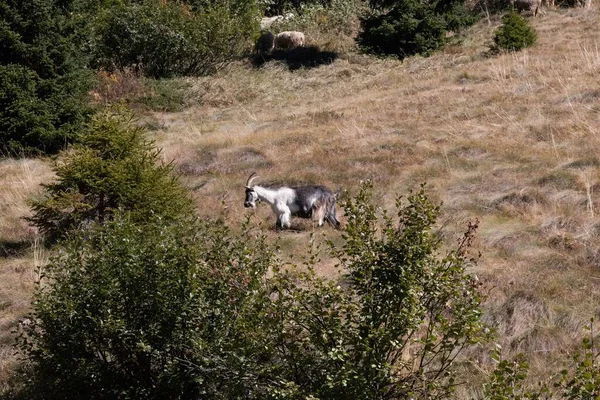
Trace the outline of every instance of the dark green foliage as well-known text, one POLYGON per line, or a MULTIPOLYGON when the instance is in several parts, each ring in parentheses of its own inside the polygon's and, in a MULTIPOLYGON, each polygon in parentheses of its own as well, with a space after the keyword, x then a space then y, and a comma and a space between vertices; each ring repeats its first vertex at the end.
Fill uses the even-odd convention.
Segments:
POLYGON ((0 2, 0 154, 10 155, 51 154, 58 152, 75 139, 83 122, 88 118, 90 110, 86 102, 86 94, 91 85, 91 75, 84 69, 86 59, 80 50, 82 22, 72 11, 73 0, 7 0, 0 2))
POLYGON ((180 75, 201 75, 213 72, 242 54, 251 46, 251 41, 258 28, 256 3, 250 0, 238 1, 223 1, 205 4, 200 7, 194 7, 175 1, 163 2, 156 0, 151 0, 143 2, 127 4, 107 8, 97 22, 96 37, 95 64, 109 70, 114 69, 135 68, 152 77, 170 77, 180 75))
POLYGON ((518 13, 512 12, 502 17, 502 24, 497 30, 494 37, 494 44, 492 50, 497 51, 518 51, 531 46, 537 41, 537 34, 526 19, 518 13))
POLYGON ((133 125, 132 117, 130 113, 115 109, 96 115, 81 137, 80 143, 65 155, 63 160, 55 167, 57 182, 46 186, 47 197, 34 203, 33 207, 34 214, 29 220, 36 226, 52 241, 62 237, 70 231, 89 221, 104 221, 110 219, 113 213, 119 209, 132 211, 132 218, 143 220, 153 215, 169 219, 190 212, 192 206, 188 194, 173 176, 169 165, 158 165, 159 153, 153 143, 146 140, 142 129, 133 125))
POLYGON ((265 10, 265 14, 271 16, 278 15, 282 15, 287 12, 293 11, 295 13, 302 12, 305 7, 317 6, 328 7, 333 0, 258 0, 260 7, 265 10))
POLYGON ((396 56, 401 59, 414 54, 428 55, 444 46, 447 42, 446 33, 450 31, 457 31, 474 23, 478 19, 475 15, 467 10, 462 0, 406 0, 404 1, 379 1, 374 4, 387 11, 367 17, 362 22, 363 30, 358 39, 359 44, 363 50, 375 54, 396 56))
MULTIPOLYGON (((252 378, 254 353, 261 353, 263 343, 253 343, 253 332, 263 329, 257 315, 262 306, 252 302, 253 296, 268 300, 263 289, 263 278, 272 259, 261 238, 235 236, 218 221, 196 221, 187 217, 167 222, 160 218, 152 218, 144 224, 134 223, 128 213, 119 213, 114 220, 73 236, 58 249, 45 270, 44 283, 37 288, 31 325, 27 326, 22 345, 30 360, 30 396, 51 399, 159 399, 236 398, 228 395, 246 384, 251 391, 254 381, 246 382, 244 374, 252 378)), ((239 391, 239 398, 248 398, 249 392, 239 391)))

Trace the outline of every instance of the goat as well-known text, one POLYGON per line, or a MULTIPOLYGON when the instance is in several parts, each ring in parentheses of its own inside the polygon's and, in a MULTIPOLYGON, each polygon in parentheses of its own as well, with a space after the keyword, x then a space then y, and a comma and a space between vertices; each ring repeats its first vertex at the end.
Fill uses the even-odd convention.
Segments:
POLYGON ((256 185, 252 185, 253 181, 258 178, 255 172, 250 175, 245 186, 246 190, 246 195, 244 205, 247 208, 255 208, 258 201, 263 201, 271 205, 273 212, 277 215, 276 228, 289 228, 291 225, 290 219, 292 215, 302 218, 311 218, 318 221, 318 225, 322 226, 325 220, 337 229, 341 225, 336 216, 335 206, 336 204, 336 195, 325 186, 318 185, 294 187, 282 187, 275 189, 271 189, 256 185))

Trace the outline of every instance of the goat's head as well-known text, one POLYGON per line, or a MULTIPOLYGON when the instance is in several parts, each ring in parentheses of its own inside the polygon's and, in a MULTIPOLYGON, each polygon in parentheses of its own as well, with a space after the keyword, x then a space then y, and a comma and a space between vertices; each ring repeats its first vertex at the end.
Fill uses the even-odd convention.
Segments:
POLYGON ((256 202, 260 201, 258 196, 251 183, 259 176, 255 176, 256 172, 253 172, 248 179, 245 186, 246 190, 246 194, 245 198, 244 205, 247 208, 251 207, 254 208, 256 207, 256 202))

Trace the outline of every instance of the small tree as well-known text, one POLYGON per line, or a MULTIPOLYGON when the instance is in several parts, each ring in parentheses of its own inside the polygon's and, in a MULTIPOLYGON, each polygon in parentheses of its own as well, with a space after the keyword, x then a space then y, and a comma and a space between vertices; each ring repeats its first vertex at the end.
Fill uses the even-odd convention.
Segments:
POLYGON ((91 114, 85 95, 91 86, 91 74, 85 70, 86 60, 78 45, 80 41, 77 31, 81 27, 76 16, 72 13, 74 0, 7 0, 0 3, 0 155, 55 154, 75 139, 82 125, 91 114))
POLYGON ((514 12, 510 12, 502 17, 502 24, 495 33, 494 40, 493 51, 518 51, 530 46, 534 45, 537 40, 537 34, 526 19, 518 13, 514 12))
POLYGON ((131 112, 120 109, 113 108, 95 116, 81 137, 81 142, 65 155, 55 168, 57 182, 46 185, 46 197, 33 203, 34 215, 28 220, 36 226, 52 241, 62 237, 71 230, 91 221, 103 222, 110 219, 117 209, 132 211, 132 217, 143 220, 154 214, 167 219, 191 212, 192 204, 188 194, 173 175, 171 165, 159 165, 159 151, 153 144, 144 138, 144 129, 134 126, 131 112))

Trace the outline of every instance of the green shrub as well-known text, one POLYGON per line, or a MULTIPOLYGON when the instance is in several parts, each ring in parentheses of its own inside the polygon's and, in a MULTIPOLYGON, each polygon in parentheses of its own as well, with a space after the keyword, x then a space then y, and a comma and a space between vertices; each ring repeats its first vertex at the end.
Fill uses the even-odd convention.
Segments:
POLYGON ((238 235, 218 221, 196 221, 188 215, 170 220, 157 216, 140 220, 129 212, 118 212, 112 220, 76 232, 58 248, 46 269, 43 282, 37 287, 32 315, 22 338, 22 347, 29 362, 30 396, 40 392, 44 398, 172 398, 343 399, 414 398, 447 399, 455 384, 452 375, 453 362, 464 348, 485 338, 476 283, 464 270, 472 262, 467 253, 475 227, 471 226, 456 250, 439 256, 439 242, 431 230, 439 212, 422 191, 411 195, 406 203, 399 200, 396 219, 385 215, 383 227, 378 223, 380 215, 370 201, 371 185, 366 184, 356 198, 345 205, 348 221, 343 237, 345 245, 332 249, 346 275, 332 280, 319 277, 315 270, 320 252, 311 250, 302 266, 280 265, 261 237, 254 237, 246 225, 238 235))
POLYGON ((537 40, 537 34, 526 19, 518 13, 514 12, 502 16, 502 24, 495 33, 494 40, 493 51, 518 51, 535 44, 537 40))
POLYGON ((595 343, 595 334, 592 330, 594 322, 592 318, 591 325, 584 328, 589 331, 589 338, 584 338, 581 348, 572 355, 569 366, 553 376, 548 377, 534 385, 526 385, 529 369, 529 365, 524 355, 519 353, 513 360, 502 359, 499 345, 491 356, 496 363, 496 368, 491 373, 488 381, 484 386, 485 399, 496 400, 547 399, 590 400, 600 398, 600 368, 598 364, 598 358, 600 354, 595 343))
POLYGON ((84 68, 86 59, 80 50, 79 21, 72 13, 73 0, 7 0, 0 3, 0 154, 10 155, 53 154, 64 148, 75 139, 90 112, 85 95, 91 86, 91 76, 84 68))
POLYGON ((398 200, 397 220, 384 214, 384 225, 380 228, 378 211, 370 202, 371 186, 367 183, 356 197, 345 204, 348 220, 343 237, 345 244, 334 251, 348 274, 343 284, 317 278, 313 268, 299 277, 300 281, 284 280, 281 273, 275 275, 279 314, 283 313, 282 324, 274 346, 280 351, 278 358, 289 388, 296 387, 299 398, 357 399, 392 398, 414 398, 447 399, 455 386, 452 376, 453 361, 464 348, 483 339, 485 329, 481 321, 480 301, 474 279, 464 271, 471 260, 467 253, 476 226, 471 226, 457 249, 439 257, 439 242, 431 230, 440 210, 431 204, 423 190, 410 195, 407 202, 398 200))
POLYGON ((141 220, 153 215, 169 219, 190 211, 192 206, 188 194, 173 175, 171 165, 159 165, 159 152, 153 144, 144 138, 144 129, 134 126, 131 113, 117 109, 111 109, 95 116, 81 137, 81 142, 73 147, 55 167, 57 182, 46 186, 46 197, 33 203, 34 215, 29 219, 51 242, 90 221, 102 222, 110 219, 113 213, 119 209, 132 211, 132 216, 141 220))
POLYGON ((203 2, 194 7, 178 2, 162 2, 158 0, 150 0, 145 2, 127 4, 107 8, 97 22, 95 45, 95 65, 109 70, 135 68, 152 77, 168 77, 184 75, 201 75, 214 72, 245 52, 251 44, 251 40, 258 28, 256 3, 250 0, 238 1, 203 2))
POLYGON ((444 46, 447 41, 446 32, 451 31, 457 31, 474 23, 478 18, 466 9, 463 0, 439 0, 435 1, 415 0, 408 0, 404 1, 374 1, 375 4, 389 11, 375 14, 362 19, 362 32, 358 39, 359 46, 366 52, 382 55, 392 55, 401 59, 414 54, 428 55, 444 46))
POLYGON ((28 378, 30 382, 27 398, 62 399, 164 399, 237 398, 226 394, 245 384, 244 374, 252 371, 250 363, 263 348, 257 344, 246 347, 246 341, 252 343, 252 331, 263 329, 258 315, 261 306, 250 301, 256 297, 268 299, 261 287, 271 257, 260 238, 235 236, 218 221, 197 221, 188 216, 168 222, 157 217, 136 224, 128 213, 118 213, 113 220, 74 235, 57 250, 45 270, 45 279, 35 292, 34 312, 21 342, 30 362, 28 378))

